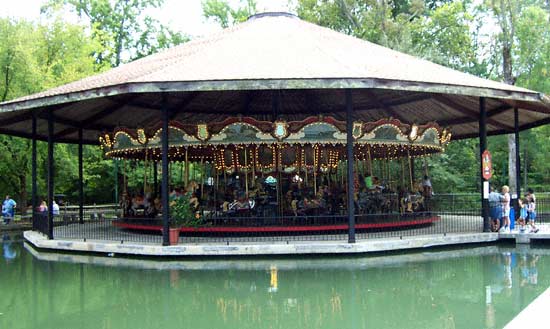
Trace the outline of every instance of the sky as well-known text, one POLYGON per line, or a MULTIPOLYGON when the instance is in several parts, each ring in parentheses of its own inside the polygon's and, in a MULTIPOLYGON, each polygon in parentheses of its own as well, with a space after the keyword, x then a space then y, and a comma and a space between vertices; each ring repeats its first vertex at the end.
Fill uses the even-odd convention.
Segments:
MULTIPOLYGON (((209 34, 221 29, 216 23, 208 21, 202 16, 201 0, 164 0, 164 4, 161 9, 151 11, 150 15, 156 18, 176 31, 193 36, 199 36, 209 34)), ((31 20, 38 20, 40 17, 40 6, 48 0, 0 0, 0 17, 7 17, 25 18, 31 20)), ((257 0, 257 8, 260 12, 266 9, 279 10, 286 10, 288 0, 257 0)), ((232 4, 238 4, 240 0, 228 0, 232 4)), ((69 20, 77 21, 76 15, 69 20)))

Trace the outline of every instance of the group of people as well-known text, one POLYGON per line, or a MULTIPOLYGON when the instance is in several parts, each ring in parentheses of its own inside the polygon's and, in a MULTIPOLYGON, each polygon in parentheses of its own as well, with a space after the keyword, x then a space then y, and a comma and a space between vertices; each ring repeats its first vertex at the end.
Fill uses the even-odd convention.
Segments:
MULTIPOLYGON (((490 210, 491 226, 491 230, 494 232, 510 233, 511 229, 511 201, 510 190, 508 186, 504 185, 502 188, 500 193, 493 188, 492 188, 488 198, 490 210)), ((516 215, 520 233, 525 233, 528 225, 529 227, 529 233, 536 233, 540 230, 535 226, 536 214, 536 198, 533 190, 530 187, 524 197, 518 200, 519 214, 516 215)))
MULTIPOLYGON (((39 214, 46 215, 47 215, 48 209, 47 202, 44 200, 43 199, 37 209, 39 214)), ((60 213, 60 208, 58 204, 57 204, 55 200, 52 200, 52 211, 54 216, 59 215, 60 213)))
MULTIPOLYGON (((144 193, 140 191, 135 193, 129 193, 125 192, 121 200, 121 204, 125 217, 135 217, 154 218, 162 212, 162 203, 160 197, 151 191, 148 191, 144 193)), ((171 201, 183 195, 189 194, 189 201, 194 211, 199 210, 200 201, 198 196, 200 192, 198 192, 199 186, 195 181, 191 181, 186 188, 182 188, 174 186, 170 189, 169 200, 171 201)))
MULTIPOLYGON (((201 186, 192 180, 185 188, 174 187, 170 190, 170 200, 179 195, 189 195, 189 200, 194 211, 204 211, 214 216, 244 216, 274 217, 280 214, 284 216, 308 216, 341 215, 346 214, 347 204, 347 185, 331 184, 321 179, 317 181, 317 188, 291 178, 273 182, 259 177, 246 187, 236 175, 235 177, 229 177, 223 187, 217 188, 207 185, 201 186)), ((432 196, 431 183, 427 175, 414 192, 406 189, 401 189, 397 192, 393 191, 375 177, 363 177, 359 176, 354 187, 354 200, 356 213, 363 214, 389 213, 399 211, 403 213, 409 213, 427 210, 426 201, 432 196)), ((120 201, 126 217, 134 217, 155 218, 162 210, 161 199, 152 192, 137 192, 135 193, 125 193, 120 201)))

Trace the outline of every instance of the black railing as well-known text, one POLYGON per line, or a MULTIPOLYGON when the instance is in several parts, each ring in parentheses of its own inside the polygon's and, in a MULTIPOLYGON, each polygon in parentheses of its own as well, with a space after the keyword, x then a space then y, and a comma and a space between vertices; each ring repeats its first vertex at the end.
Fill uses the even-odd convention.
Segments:
MULTIPOLYGON (((259 217, 252 214, 245 216, 225 215, 204 212, 202 216, 202 223, 194 227, 183 228, 180 237, 180 243, 212 242, 219 243, 276 241, 347 240, 348 221, 345 211, 337 215, 319 215, 318 211, 310 215, 303 214, 282 216, 259 217)), ((428 202, 427 210, 412 212, 402 208, 405 212, 394 211, 387 213, 370 213, 359 207, 355 216, 356 228, 356 236, 357 240, 393 237, 399 237, 474 232, 483 232, 483 225, 478 194, 449 194, 447 195, 436 195, 428 202)), ((82 223, 78 213, 78 207, 62 207, 59 215, 54 217, 54 239, 65 239, 113 241, 123 243, 139 243, 162 244, 162 222, 160 218, 153 219, 141 218, 122 219, 119 209, 115 205, 85 207, 82 223)), ((550 195, 540 193, 537 200, 537 213, 536 224, 540 226, 550 224, 550 195)), ((33 229, 47 234, 47 218, 37 216, 33 222, 33 229)))
POLYGON ((35 231, 39 232, 45 235, 48 235, 48 222, 47 215, 38 213, 36 213, 33 215, 32 224, 32 230, 35 231))

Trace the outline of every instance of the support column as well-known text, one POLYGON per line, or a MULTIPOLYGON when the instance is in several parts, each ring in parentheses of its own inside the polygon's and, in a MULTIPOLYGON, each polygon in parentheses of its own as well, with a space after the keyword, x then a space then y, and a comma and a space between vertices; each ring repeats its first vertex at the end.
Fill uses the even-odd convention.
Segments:
POLYGON ((153 171, 154 189, 154 196, 157 197, 158 197, 158 163, 155 159, 155 161, 153 161, 153 171))
POLYGON ((114 179, 115 177, 114 196, 115 204, 119 205, 119 181, 118 177, 119 167, 119 162, 116 158, 114 161, 114 179))
POLYGON ((486 102, 485 98, 481 97, 479 105, 480 112, 479 123, 479 145, 480 157, 479 172, 481 184, 481 204, 483 223, 483 232, 490 232, 489 211, 488 204, 488 200, 484 197, 489 197, 484 194, 484 185, 490 183, 483 178, 482 157, 483 152, 487 149, 487 130, 486 123, 487 119, 486 106, 486 102))
POLYGON ((348 239, 348 243, 355 243, 355 230, 354 192, 354 179, 353 168, 354 160, 353 143, 354 141, 352 133, 353 128, 352 113, 353 109, 351 89, 345 89, 346 107, 346 122, 347 142, 346 146, 347 152, 347 192, 348 226, 349 224, 348 239))
POLYGON ((168 143, 168 123, 169 119, 168 114, 168 108, 166 102, 166 98, 167 97, 163 96, 162 105, 162 134, 161 138, 162 146, 162 160, 161 164, 162 170, 161 195, 162 205, 163 236, 163 246, 169 245, 169 193, 168 189, 169 171, 168 154, 169 150, 168 143))
POLYGON ((516 174, 516 188, 517 198, 515 206, 516 208, 515 214, 519 214, 519 203, 517 202, 521 197, 521 186, 520 182, 521 174, 521 169, 520 148, 519 125, 519 112, 518 108, 514 108, 514 123, 515 145, 515 150, 516 168, 515 166, 516 174))
POLYGON ((32 215, 33 230, 34 228, 35 219, 36 211, 38 206, 37 191, 37 135, 36 137, 37 124, 36 115, 33 111, 32 116, 32 146, 31 165, 32 185, 31 189, 32 209, 31 215, 32 215))
POLYGON ((47 176, 47 189, 48 215, 47 213, 48 221, 48 239, 53 239, 53 210, 54 188, 54 126, 53 115, 52 110, 48 110, 48 136, 47 141, 48 139, 47 176))
POLYGON ((83 180, 83 129, 79 127, 78 134, 78 166, 79 188, 79 223, 82 224, 84 223, 84 214, 83 209, 84 203, 83 180))

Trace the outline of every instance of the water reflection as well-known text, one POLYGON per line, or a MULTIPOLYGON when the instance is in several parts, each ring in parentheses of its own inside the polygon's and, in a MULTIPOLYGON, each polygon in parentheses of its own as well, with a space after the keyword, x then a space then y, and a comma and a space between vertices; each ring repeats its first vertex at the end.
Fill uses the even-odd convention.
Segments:
POLYGON ((550 258, 550 250, 502 248, 494 246, 389 256, 379 255, 371 257, 287 258, 262 259, 258 258, 159 261, 44 252, 25 247, 31 253, 21 252, 21 245, 14 243, 11 247, 20 254, 14 260, 15 266, 0 270, 0 292, 15 286, 18 292, 8 302, 0 300, 0 327, 21 328, 149 328, 155 327, 172 328, 357 328, 501 328, 550 284, 550 258), (31 304, 33 317, 24 317, 31 304), (96 324, 97 314, 101 314, 102 323, 96 324))
POLYGON ((12 237, 8 234, 4 233, 2 240, 3 240, 3 256, 6 262, 7 263, 8 263, 17 257, 17 252, 13 247, 12 237))
MULTIPOLYGON (((522 297, 528 289, 535 289, 539 282, 537 264, 541 256, 538 252, 544 254, 548 254, 547 250, 532 251, 529 246, 524 247, 495 254, 487 258, 490 269, 490 284, 485 287, 485 302, 486 306, 485 317, 485 322, 486 328, 496 328, 496 311, 494 300, 499 298, 507 300, 522 299, 522 297)), ((525 305, 520 301, 515 308, 521 310, 525 305)))

